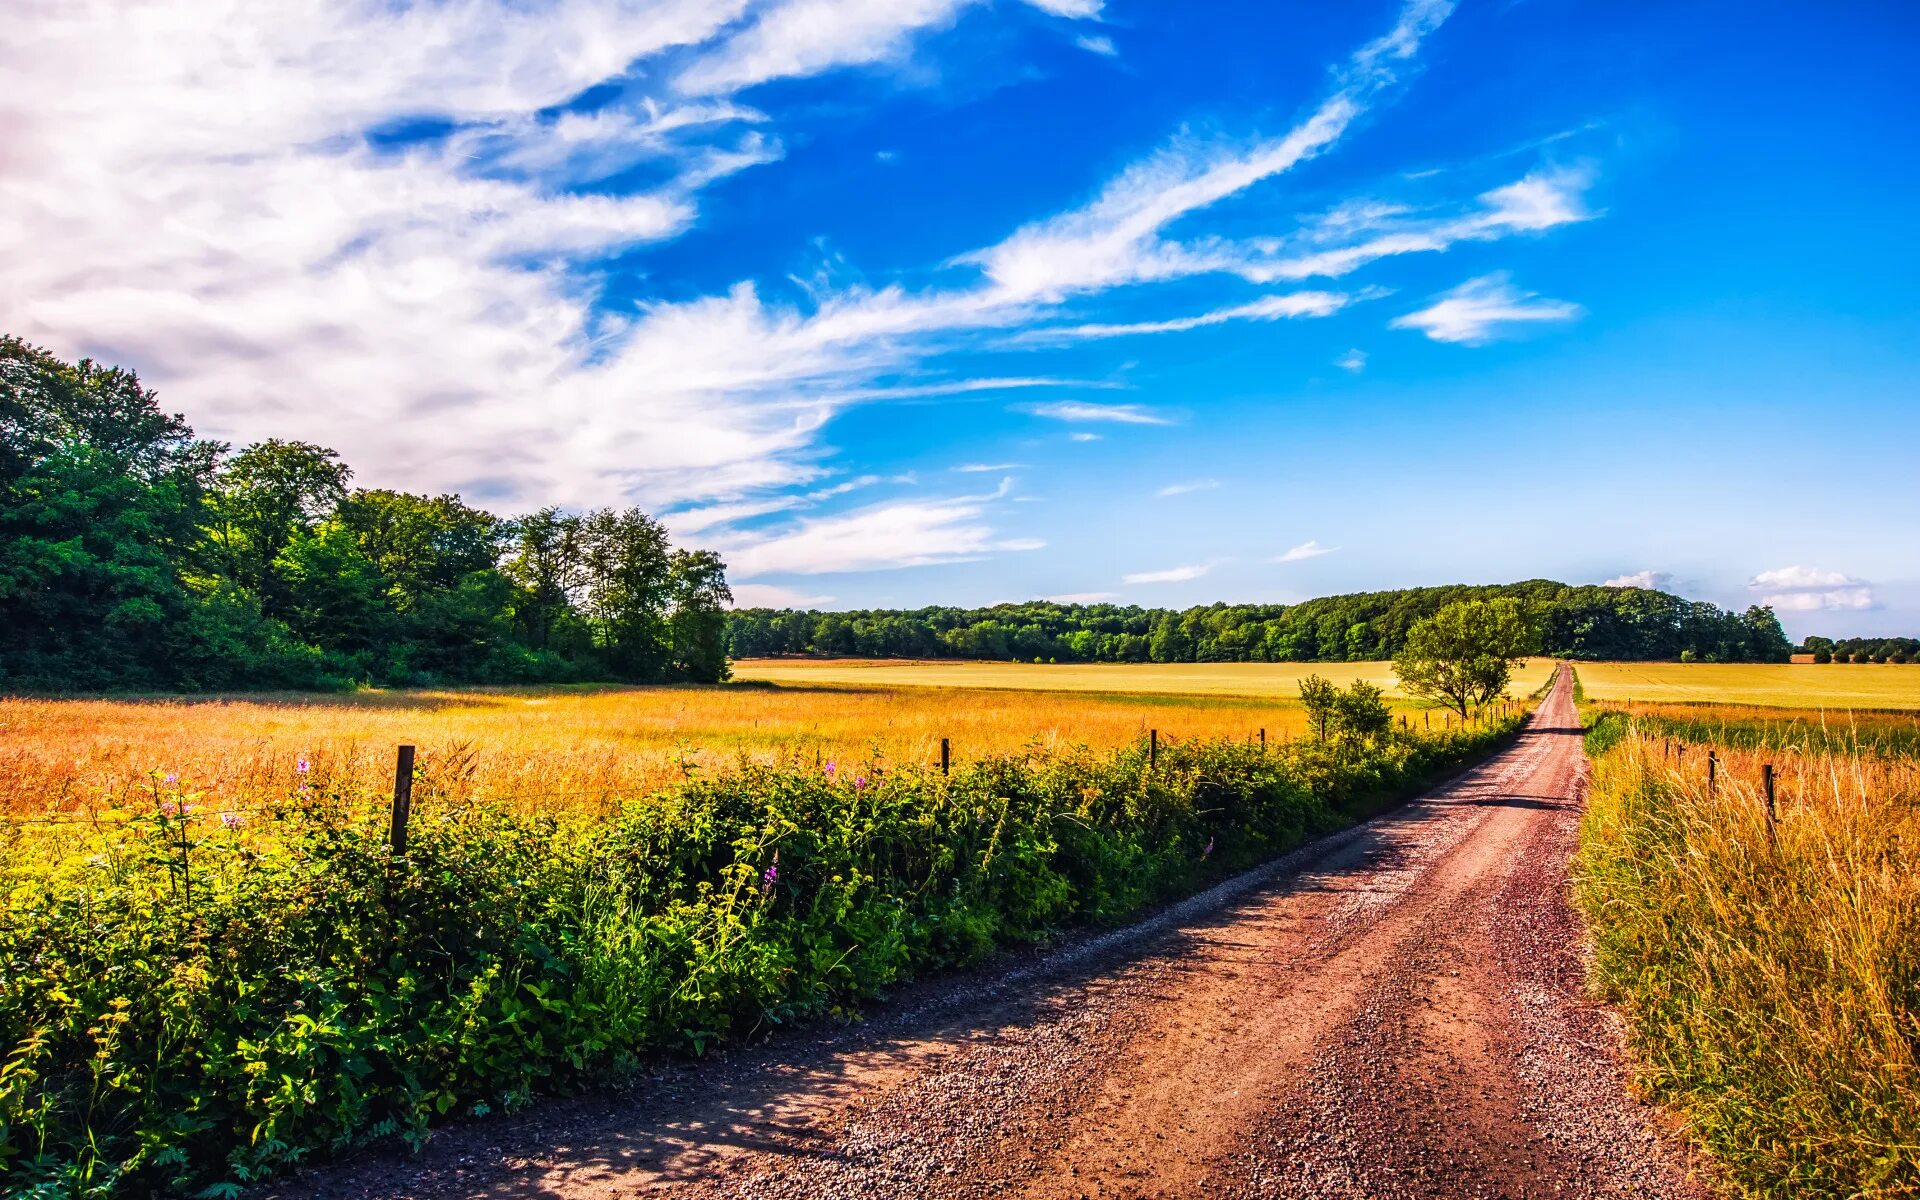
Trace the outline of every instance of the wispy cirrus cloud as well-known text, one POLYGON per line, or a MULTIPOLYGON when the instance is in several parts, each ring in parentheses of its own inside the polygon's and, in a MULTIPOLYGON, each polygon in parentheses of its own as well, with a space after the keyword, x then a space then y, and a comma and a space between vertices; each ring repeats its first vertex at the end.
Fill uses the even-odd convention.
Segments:
POLYGON ((1368 356, 1365 352, 1358 349, 1351 349, 1335 360, 1335 365, 1348 372, 1358 374, 1364 370, 1368 360, 1368 356))
POLYGON ((1133 425, 1170 425, 1174 423, 1172 418, 1148 406, 1137 404, 1111 404, 1080 401, 1060 401, 1023 406, 1017 410, 1042 418, 1073 423, 1111 423, 1133 425))
POLYGON ((1123 576, 1123 582, 1130 585, 1183 582, 1201 578, 1208 574, 1219 564, 1215 562, 1181 565, 1170 568, 1129 573, 1123 576))
POLYGON ((1346 306, 1352 297, 1338 293, 1316 291, 1270 296, 1248 303, 1214 310, 1193 316, 1146 322, 1090 324, 1044 327, 1030 330, 1016 336, 1014 342, 1059 342, 1159 333, 1181 332, 1238 321, 1269 321, 1292 318, 1329 316, 1346 306))
POLYGON ((1288 549, 1274 559, 1275 563, 1288 563, 1301 561, 1337 552, 1341 547, 1322 547, 1313 539, 1288 549))
POLYGON ((1197 492, 1218 489, 1221 485, 1220 481, 1215 479, 1201 479, 1170 484, 1162 487, 1155 493, 1158 497, 1167 498, 1197 492))
POLYGON ((1391 327, 1417 330, 1433 340, 1464 345, 1483 345, 1516 324, 1570 321, 1581 315, 1581 307, 1565 301, 1544 299, 1514 287, 1505 271, 1474 278, 1441 295, 1432 305, 1392 320, 1391 327))

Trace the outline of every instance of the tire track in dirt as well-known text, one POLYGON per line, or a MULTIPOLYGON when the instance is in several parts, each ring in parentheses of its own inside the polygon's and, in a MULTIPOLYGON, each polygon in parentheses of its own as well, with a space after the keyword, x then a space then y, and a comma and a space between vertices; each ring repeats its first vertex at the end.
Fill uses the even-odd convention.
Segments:
POLYGON ((278 1186, 272 1197, 545 1197, 586 1200, 643 1195, 682 1197, 1178 1197, 1204 1195, 1300 1197, 1695 1197, 1684 1153, 1625 1092, 1619 1029, 1609 1014, 1584 1000, 1581 930, 1565 899, 1565 868, 1574 840, 1585 767, 1566 672, 1514 746, 1418 801, 1177 905, 1141 925, 965 977, 923 985, 866 1026, 800 1031, 704 1063, 670 1067, 619 1091, 445 1132, 418 1159, 370 1158, 278 1186))

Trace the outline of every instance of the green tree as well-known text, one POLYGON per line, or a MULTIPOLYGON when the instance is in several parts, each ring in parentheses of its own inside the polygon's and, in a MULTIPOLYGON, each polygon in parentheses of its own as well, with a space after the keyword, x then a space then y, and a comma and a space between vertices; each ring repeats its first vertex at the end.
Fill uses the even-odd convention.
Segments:
POLYGON ((725 564, 714 551, 674 551, 670 564, 671 615, 669 619, 675 672, 692 682, 718 683, 730 677, 727 635, 727 615, 733 598, 725 578, 725 564))
POLYGON ((1406 644, 1392 662, 1404 691, 1444 703, 1465 717, 1475 705, 1483 705, 1503 693, 1515 666, 1532 650, 1536 639, 1516 599, 1453 602, 1410 628, 1406 644))
POLYGON ((305 442, 270 439, 240 451, 221 465, 210 498, 208 523, 218 571, 258 596, 268 615, 280 616, 286 601, 284 582, 275 571, 275 563, 297 536, 311 534, 321 520, 331 515, 345 498, 351 472, 334 451, 305 442))
POLYGON ((1317 740, 1325 741, 1329 726, 1339 702, 1339 689, 1328 680, 1315 674, 1310 674, 1301 680, 1298 685, 1302 706, 1306 711, 1310 726, 1316 731, 1317 740))

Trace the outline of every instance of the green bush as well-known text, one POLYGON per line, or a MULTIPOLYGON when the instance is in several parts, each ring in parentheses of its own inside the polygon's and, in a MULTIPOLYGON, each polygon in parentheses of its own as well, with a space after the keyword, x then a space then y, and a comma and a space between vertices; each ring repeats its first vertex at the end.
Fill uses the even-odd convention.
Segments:
POLYGON ((171 786, 83 825, 14 828, 0 846, 0 1185, 11 1194, 94 1197, 127 1192, 225 1194, 308 1159, 388 1137, 417 1143, 440 1117, 484 1114, 623 1073, 648 1056, 691 1052, 879 995, 891 985, 1078 925, 1111 922, 1286 850, 1418 789, 1511 733, 1513 721, 1423 736, 1388 735, 1367 748, 1164 742, 1154 769, 1144 748, 982 760, 946 777, 919 769, 747 767, 597 813, 526 814, 488 806, 417 810, 406 861, 389 858, 383 805, 305 789, 272 811, 225 817, 171 786))

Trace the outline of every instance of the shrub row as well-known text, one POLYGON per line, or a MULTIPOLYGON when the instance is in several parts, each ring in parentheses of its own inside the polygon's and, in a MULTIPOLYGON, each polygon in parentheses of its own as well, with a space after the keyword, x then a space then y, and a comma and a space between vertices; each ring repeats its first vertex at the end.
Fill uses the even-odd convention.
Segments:
POLYGON ((1152 768, 1144 748, 982 760, 945 777, 912 767, 745 767, 599 812, 520 813, 498 806, 418 809, 406 860, 389 857, 382 806, 314 786, 268 811, 221 815, 206 798, 159 785, 142 811, 103 811, 88 825, 13 828, 0 865, 0 1190, 21 1196, 101 1196, 139 1191, 226 1195, 302 1161, 388 1137, 418 1143, 434 1121, 512 1109, 534 1096, 617 1076, 648 1056, 688 1053, 878 995, 894 983, 1079 925, 1108 923, 1300 844, 1407 795, 1482 752, 1515 726, 1511 721, 1440 733, 1263 749, 1235 743, 1163 745, 1152 768))

